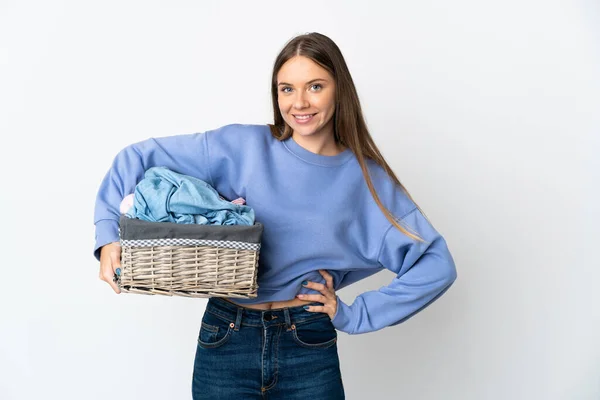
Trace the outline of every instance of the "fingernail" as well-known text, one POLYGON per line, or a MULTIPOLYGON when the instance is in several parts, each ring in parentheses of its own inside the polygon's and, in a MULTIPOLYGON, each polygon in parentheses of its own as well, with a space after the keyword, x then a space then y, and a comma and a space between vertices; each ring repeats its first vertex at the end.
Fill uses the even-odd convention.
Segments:
POLYGON ((307 285, 308 282, 307 281, 303 281, 302 284, 303 285, 307 285))
POLYGON ((308 309, 310 307, 308 306, 303 306, 304 309, 308 309))
POLYGON ((121 272, 120 268, 117 268, 116 270, 116 274, 119 275, 121 274, 121 272))

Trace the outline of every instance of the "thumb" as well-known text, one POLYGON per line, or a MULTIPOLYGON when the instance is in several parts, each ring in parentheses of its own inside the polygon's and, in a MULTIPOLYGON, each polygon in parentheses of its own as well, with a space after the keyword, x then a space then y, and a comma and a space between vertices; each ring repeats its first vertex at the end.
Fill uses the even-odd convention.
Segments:
POLYGON ((121 269, 121 250, 120 246, 115 246, 115 248, 111 251, 110 256, 113 269, 116 273, 117 268, 121 269))

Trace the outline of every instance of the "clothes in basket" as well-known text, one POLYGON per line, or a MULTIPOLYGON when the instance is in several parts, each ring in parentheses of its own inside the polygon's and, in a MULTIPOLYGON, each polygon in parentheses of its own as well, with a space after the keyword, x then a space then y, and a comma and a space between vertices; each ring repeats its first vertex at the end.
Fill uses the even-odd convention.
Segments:
POLYGON ((136 185, 133 206, 126 212, 125 216, 153 222, 170 222, 182 224, 219 225, 253 225, 255 221, 255 214, 253 209, 247 205, 230 202, 222 198, 216 190, 206 182, 194 177, 177 173, 165 167, 152 167, 145 171, 144 178, 136 185))

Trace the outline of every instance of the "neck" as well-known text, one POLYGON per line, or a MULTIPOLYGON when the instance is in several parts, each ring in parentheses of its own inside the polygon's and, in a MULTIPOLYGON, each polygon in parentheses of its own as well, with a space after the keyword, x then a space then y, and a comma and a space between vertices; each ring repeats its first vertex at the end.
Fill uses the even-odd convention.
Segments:
POLYGON ((328 156, 336 155, 344 151, 345 149, 342 145, 336 142, 334 137, 333 132, 317 133, 308 136, 304 136, 293 132, 292 135, 293 140, 299 145, 307 150, 316 154, 328 156))

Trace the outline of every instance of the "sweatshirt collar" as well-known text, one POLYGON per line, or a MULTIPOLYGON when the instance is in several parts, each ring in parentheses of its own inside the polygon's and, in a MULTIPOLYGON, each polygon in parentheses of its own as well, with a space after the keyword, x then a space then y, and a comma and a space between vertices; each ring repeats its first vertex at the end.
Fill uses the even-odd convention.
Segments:
POLYGON ((336 166, 341 165, 349 160, 353 154, 351 150, 347 148, 342 152, 336 155, 330 156, 322 155, 314 153, 302 147, 291 136, 282 142, 287 149, 305 162, 325 166, 336 166))

